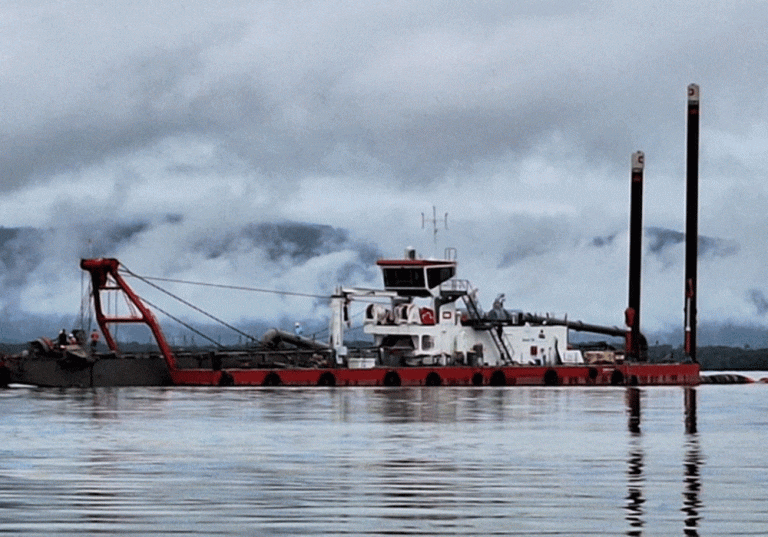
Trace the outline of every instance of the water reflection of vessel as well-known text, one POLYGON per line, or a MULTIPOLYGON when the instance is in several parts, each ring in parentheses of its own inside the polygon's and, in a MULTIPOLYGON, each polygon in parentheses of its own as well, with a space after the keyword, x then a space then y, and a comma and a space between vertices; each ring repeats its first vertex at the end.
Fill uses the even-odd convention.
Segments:
MULTIPOLYGON (((645 462, 646 454, 641 441, 642 435, 640 427, 641 417, 641 388, 628 387, 626 393, 627 412, 629 417, 628 426, 630 434, 630 448, 627 461, 627 493, 625 500, 626 520, 629 526, 626 535, 632 537, 643 535, 647 508, 644 490, 646 486, 646 467, 645 462)), ((681 511, 684 515, 683 534, 687 536, 699 536, 698 528, 701 517, 700 512, 702 507, 701 494, 702 483, 701 478, 702 455, 697 432, 697 396, 696 387, 684 387, 685 455, 683 463, 683 504, 681 511)))

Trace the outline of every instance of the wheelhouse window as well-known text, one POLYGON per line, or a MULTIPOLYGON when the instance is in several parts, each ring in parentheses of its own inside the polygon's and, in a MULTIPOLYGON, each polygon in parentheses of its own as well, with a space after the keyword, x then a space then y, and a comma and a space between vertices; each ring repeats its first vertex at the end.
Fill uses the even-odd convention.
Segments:
POLYGON ((424 275, 424 269, 421 267, 400 267, 396 268, 388 268, 383 270, 384 284, 386 288, 422 288, 425 286, 424 275))
POLYGON ((433 349, 434 345, 434 340, 432 336, 430 335, 423 335, 421 339, 421 350, 423 351, 427 351, 433 349))
POLYGON ((455 267, 436 267, 427 269, 427 275, 428 287, 431 289, 436 287, 449 279, 455 275, 455 267))

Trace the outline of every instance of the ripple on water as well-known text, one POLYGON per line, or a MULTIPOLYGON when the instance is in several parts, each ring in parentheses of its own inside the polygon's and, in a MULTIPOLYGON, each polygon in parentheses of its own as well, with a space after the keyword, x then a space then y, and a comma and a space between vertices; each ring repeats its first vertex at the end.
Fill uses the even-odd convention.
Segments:
POLYGON ((134 388, 87 390, 7 390, 0 393, 0 434, 0 533, 19 535, 329 535, 594 535, 733 534, 759 534, 768 528, 768 517, 763 512, 762 450, 766 439, 766 407, 752 386, 698 388, 698 432, 686 433, 683 390, 678 388, 643 389, 630 393, 622 389, 495 388, 309 389, 180 389, 134 388), (726 401, 742 401, 740 412, 727 412, 726 401))

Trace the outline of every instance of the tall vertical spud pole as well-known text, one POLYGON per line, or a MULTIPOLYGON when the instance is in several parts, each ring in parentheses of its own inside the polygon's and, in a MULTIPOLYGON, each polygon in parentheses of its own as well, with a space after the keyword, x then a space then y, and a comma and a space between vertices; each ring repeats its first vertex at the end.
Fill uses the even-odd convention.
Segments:
POLYGON ((642 248, 643 177, 644 167, 644 155, 642 151, 638 151, 632 154, 631 164, 630 207, 629 280, 628 307, 626 311, 627 336, 626 341, 626 353, 633 360, 641 359, 639 345, 641 284, 642 248))
POLYGON ((687 154, 686 181, 687 188, 686 205, 686 231, 685 282, 685 354, 691 361, 696 362, 696 344, 697 308, 696 304, 697 278, 698 226, 698 164, 699 142, 699 119, 700 115, 699 86, 691 83, 688 87, 687 154))

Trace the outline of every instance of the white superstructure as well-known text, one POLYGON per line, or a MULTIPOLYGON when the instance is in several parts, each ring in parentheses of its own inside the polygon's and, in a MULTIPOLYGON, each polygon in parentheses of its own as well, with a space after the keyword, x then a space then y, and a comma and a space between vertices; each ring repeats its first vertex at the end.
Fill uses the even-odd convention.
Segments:
POLYGON ((519 364, 552 365, 566 363, 583 363, 580 351, 568 349, 568 323, 548 318, 507 311, 503 307, 504 295, 499 295, 491 311, 483 313, 477 301, 477 290, 466 280, 456 279, 456 250, 449 249, 442 260, 417 258, 414 249, 408 248, 403 259, 382 259, 377 262, 382 271, 385 290, 338 289, 332 302, 331 343, 341 360, 347 353, 343 343, 343 328, 347 321, 346 305, 349 300, 371 300, 365 311, 364 332, 373 336, 380 365, 449 365, 454 364, 495 366, 519 364), (380 303, 383 298, 389 303, 380 303))

